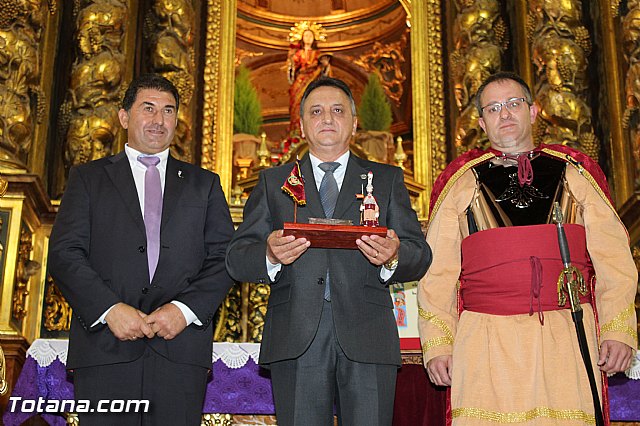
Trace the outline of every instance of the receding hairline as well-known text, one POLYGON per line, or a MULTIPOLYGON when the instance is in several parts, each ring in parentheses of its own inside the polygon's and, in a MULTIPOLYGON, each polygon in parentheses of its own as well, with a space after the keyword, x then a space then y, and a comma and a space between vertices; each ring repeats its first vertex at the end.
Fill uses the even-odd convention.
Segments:
MULTIPOLYGON (((484 89, 481 94, 481 96, 484 96, 487 89, 491 86, 495 84, 506 84, 510 82, 512 83, 520 89, 524 98, 528 95, 524 87, 517 81, 510 78, 501 78, 503 79, 499 79, 492 81, 484 87, 484 89)), ((502 100, 494 100, 498 102, 502 100)))

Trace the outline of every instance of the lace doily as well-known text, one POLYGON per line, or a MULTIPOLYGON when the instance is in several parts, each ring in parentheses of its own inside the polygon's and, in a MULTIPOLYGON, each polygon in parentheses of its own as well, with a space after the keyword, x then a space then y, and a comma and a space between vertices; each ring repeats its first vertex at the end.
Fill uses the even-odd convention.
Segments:
POLYGON ((68 340, 64 339, 36 339, 27 351, 27 355, 35 359, 39 366, 43 367, 47 367, 58 358, 63 364, 66 364, 68 347, 68 340))
POLYGON ((625 375, 631 379, 636 380, 640 380, 640 351, 636 351, 635 357, 633 358, 631 366, 628 370, 625 371, 625 375))
POLYGON ((228 368, 235 369, 243 367, 250 358, 257 364, 260 349, 260 345, 257 343, 214 343, 212 351, 212 363, 214 363, 218 360, 221 359, 228 368))
MULTIPOLYGON (((221 360, 228 368, 235 369, 243 367, 250 358, 257 364, 259 355, 260 347, 259 343, 219 343, 217 342, 212 344, 212 363, 221 360)), ((35 359, 39 366, 44 367, 48 367, 54 360, 58 359, 65 365, 67 360, 68 343, 68 339, 36 339, 27 351, 27 355, 35 359)))

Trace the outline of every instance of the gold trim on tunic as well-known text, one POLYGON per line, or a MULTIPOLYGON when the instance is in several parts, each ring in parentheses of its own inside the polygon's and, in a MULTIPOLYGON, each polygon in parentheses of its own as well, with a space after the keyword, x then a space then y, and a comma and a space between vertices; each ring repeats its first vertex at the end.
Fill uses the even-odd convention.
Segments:
POLYGON ((537 407, 530 410, 521 412, 501 412, 493 411, 477 408, 460 408, 452 409, 452 418, 463 417, 478 419, 500 423, 520 423, 533 420, 539 418, 547 418, 557 420, 575 420, 582 421, 589 424, 595 424, 595 416, 580 410, 562 410, 545 407, 537 407))
POLYGON ((628 326, 628 319, 634 314, 635 310, 635 306, 633 303, 617 315, 611 320, 605 324, 601 328, 601 333, 610 332, 621 332, 626 334, 632 337, 635 341, 637 347, 637 331, 632 327, 628 326))

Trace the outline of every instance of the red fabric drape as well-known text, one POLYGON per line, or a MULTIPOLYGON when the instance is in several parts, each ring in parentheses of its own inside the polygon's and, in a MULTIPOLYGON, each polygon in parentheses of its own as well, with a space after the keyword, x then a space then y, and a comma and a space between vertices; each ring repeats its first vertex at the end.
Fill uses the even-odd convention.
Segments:
POLYGON ((393 426, 445 426, 446 420, 446 388, 436 387, 429 381, 426 371, 422 365, 404 364, 398 372, 393 422, 393 426))

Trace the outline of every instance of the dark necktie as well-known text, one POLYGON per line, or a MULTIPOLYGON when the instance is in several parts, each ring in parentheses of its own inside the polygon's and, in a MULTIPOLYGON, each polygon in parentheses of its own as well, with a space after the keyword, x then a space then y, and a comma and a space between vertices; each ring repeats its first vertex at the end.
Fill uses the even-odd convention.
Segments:
POLYGON ((319 168, 325 172, 319 190, 319 194, 324 211, 327 218, 332 218, 335 208, 339 192, 337 183, 334 176, 334 172, 341 164, 337 162, 325 162, 319 164, 319 168))
POLYGON ((156 166, 160 163, 160 158, 153 156, 139 156, 138 160, 147 167, 145 174, 144 205, 144 219, 147 241, 147 253, 150 282, 152 280, 159 260, 160 242, 160 228, 162 212, 162 190, 159 170, 156 166))
MULTIPOLYGON (((341 165, 337 162, 324 162, 319 164, 319 168, 325 172, 319 188, 319 193, 321 201, 326 218, 332 218, 335 208, 339 192, 337 183, 333 172, 341 165)), ((330 301, 331 299, 330 294, 329 275, 329 271, 327 270, 325 286, 324 299, 330 301)))

